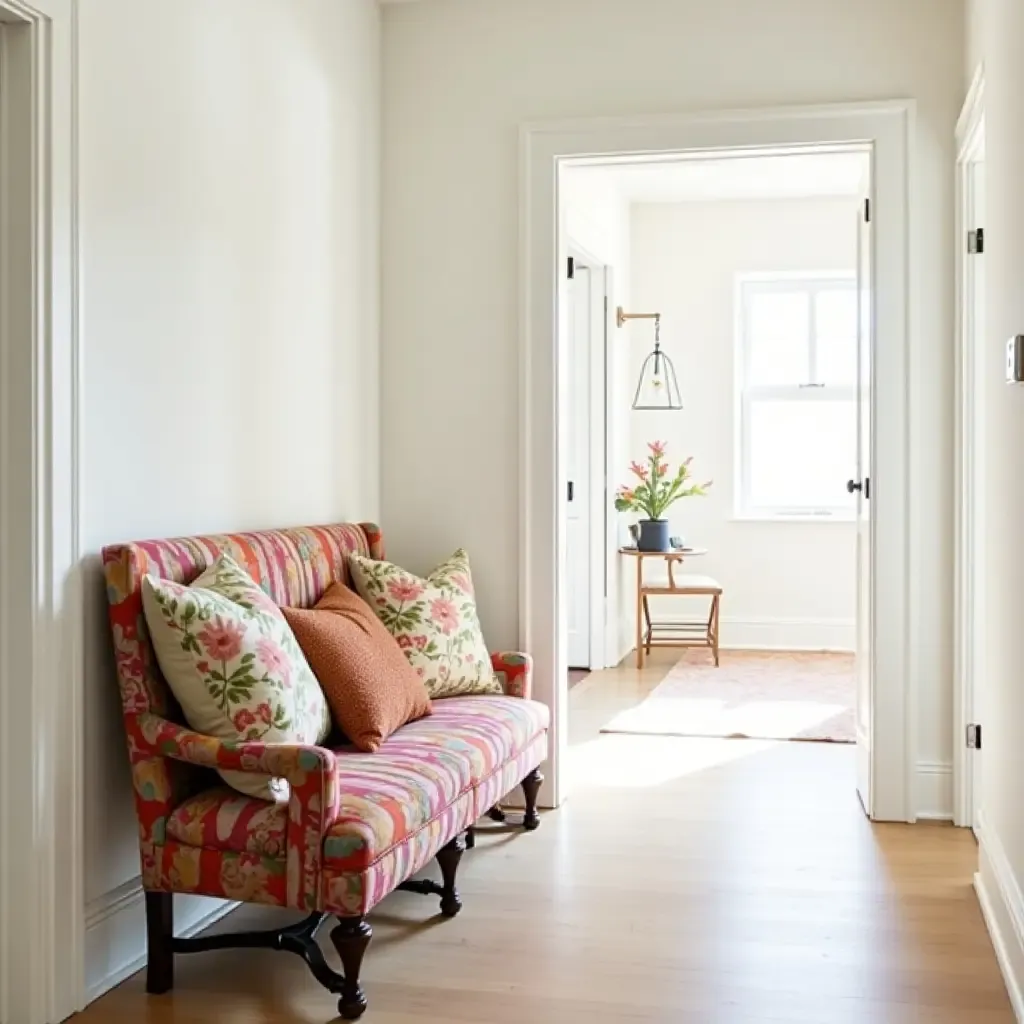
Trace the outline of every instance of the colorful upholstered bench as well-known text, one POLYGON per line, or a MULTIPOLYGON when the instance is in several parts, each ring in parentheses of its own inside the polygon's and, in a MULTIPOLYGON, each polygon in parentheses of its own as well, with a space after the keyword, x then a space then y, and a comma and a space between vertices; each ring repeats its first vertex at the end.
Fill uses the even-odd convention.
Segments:
POLYGON ((173 986, 173 954, 234 946, 263 946, 298 953, 325 987, 339 996, 338 1011, 347 1019, 359 1018, 367 1004, 359 982, 360 965, 372 934, 366 914, 398 887, 439 895, 442 914, 453 917, 461 907, 455 872, 475 823, 520 784, 526 801, 525 828, 539 825, 536 804, 548 742, 548 708, 530 699, 530 660, 525 654, 494 654, 493 663, 505 695, 457 697, 436 701, 432 715, 401 727, 375 754, 292 744, 226 743, 189 730, 157 665, 142 610, 141 583, 146 573, 188 583, 224 552, 233 556, 279 605, 312 607, 333 580, 347 581, 347 556, 353 552, 383 558, 381 531, 371 524, 344 524, 244 534, 209 536, 116 545, 103 550, 114 645, 140 830, 140 847, 148 926, 147 991, 161 994, 173 986), (184 939, 173 938, 172 896, 176 891, 306 911, 306 919, 282 930, 184 939), (212 768, 264 773, 288 779, 291 793, 287 805, 253 799, 222 785, 212 768), (333 971, 315 940, 317 931, 332 914, 338 919, 331 936, 344 972, 333 971), (436 857, 442 882, 410 878, 436 857))

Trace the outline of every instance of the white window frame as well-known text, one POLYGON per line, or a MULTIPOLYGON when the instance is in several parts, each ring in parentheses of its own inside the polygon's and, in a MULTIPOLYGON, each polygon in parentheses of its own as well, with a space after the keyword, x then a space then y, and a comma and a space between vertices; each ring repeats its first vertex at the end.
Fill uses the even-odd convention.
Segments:
POLYGON ((793 291, 795 287, 811 294, 841 285, 856 290, 856 275, 849 271, 746 272, 736 276, 735 302, 736 318, 735 372, 735 407, 736 413, 735 450, 734 519, 751 521, 854 522, 856 505, 852 498, 849 505, 819 507, 754 505, 751 500, 751 436, 751 404, 757 400, 830 401, 856 402, 857 392, 855 385, 843 387, 821 384, 814 379, 816 348, 814 344, 813 301, 808 304, 809 332, 812 342, 809 360, 810 381, 800 385, 747 385, 750 354, 748 331, 750 297, 754 294, 775 291, 793 291))

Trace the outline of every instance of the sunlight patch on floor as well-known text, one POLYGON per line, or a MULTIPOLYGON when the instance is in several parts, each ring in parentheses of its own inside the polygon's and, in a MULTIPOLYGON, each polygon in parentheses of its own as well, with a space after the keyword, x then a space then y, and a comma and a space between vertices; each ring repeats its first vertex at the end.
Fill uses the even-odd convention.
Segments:
POLYGON ((679 778, 771 749, 779 745, 777 740, 732 740, 716 738, 694 738, 681 742, 676 738, 645 735, 607 734, 574 746, 569 749, 568 780, 570 788, 577 791, 594 788, 644 788, 658 786, 679 778))
POLYGON ((818 701, 780 700, 750 700, 738 702, 734 699, 684 698, 659 699, 653 696, 637 706, 617 715, 607 728, 620 732, 658 733, 662 734, 724 736, 764 736, 787 738, 799 736, 814 726, 822 724, 844 711, 843 705, 818 701))

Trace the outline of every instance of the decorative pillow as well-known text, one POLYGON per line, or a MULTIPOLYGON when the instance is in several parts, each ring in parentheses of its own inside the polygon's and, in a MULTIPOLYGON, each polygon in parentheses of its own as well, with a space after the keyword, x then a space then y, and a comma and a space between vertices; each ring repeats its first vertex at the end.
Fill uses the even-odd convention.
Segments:
POLYGON ((335 721, 351 742, 360 750, 374 753, 389 735, 406 723, 432 713, 430 700, 421 678, 406 659, 396 641, 363 600, 342 583, 333 583, 313 609, 285 608, 283 612, 323 689, 335 721))
POLYGON ((424 580, 391 563, 356 555, 349 556, 349 565, 356 588, 397 642, 424 683, 431 699, 470 694, 492 694, 502 692, 484 642, 475 604, 468 555, 460 548, 424 580))
MULTIPOLYGON (((327 737, 331 722, 326 700, 281 610, 233 560, 223 555, 189 586, 150 576, 144 577, 142 589, 144 611, 158 663, 190 726, 199 733, 230 741, 316 743, 327 737)), ((246 795, 273 800, 287 799, 287 782, 261 774, 223 771, 224 781, 246 795)))

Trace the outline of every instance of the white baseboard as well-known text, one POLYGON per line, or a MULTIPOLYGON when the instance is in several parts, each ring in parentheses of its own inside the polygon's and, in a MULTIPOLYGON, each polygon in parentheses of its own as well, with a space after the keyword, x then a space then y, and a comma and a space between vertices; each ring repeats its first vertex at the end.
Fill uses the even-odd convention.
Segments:
POLYGON ((915 805, 917 820, 928 820, 952 821, 954 817, 953 808, 953 767, 951 762, 918 761, 916 767, 915 805))
POLYGON ((744 650, 832 651, 851 652, 856 649, 856 625, 854 620, 832 619, 773 618, 769 617, 743 619, 722 616, 720 645, 727 649, 744 650))
MULTIPOLYGON (((146 928, 144 900, 140 877, 135 877, 86 905, 85 973, 86 1001, 91 1002, 141 969, 146 964, 146 928)), ((182 937, 191 937, 214 923, 238 906, 236 902, 193 896, 174 896, 175 933, 182 937)))
POLYGON ((1024 910, 1024 898, 998 836, 986 828, 983 815, 979 814, 976 830, 979 841, 979 870, 973 879, 984 919, 990 935, 1014 1013, 1018 1021, 1024 1021, 1024 910))

